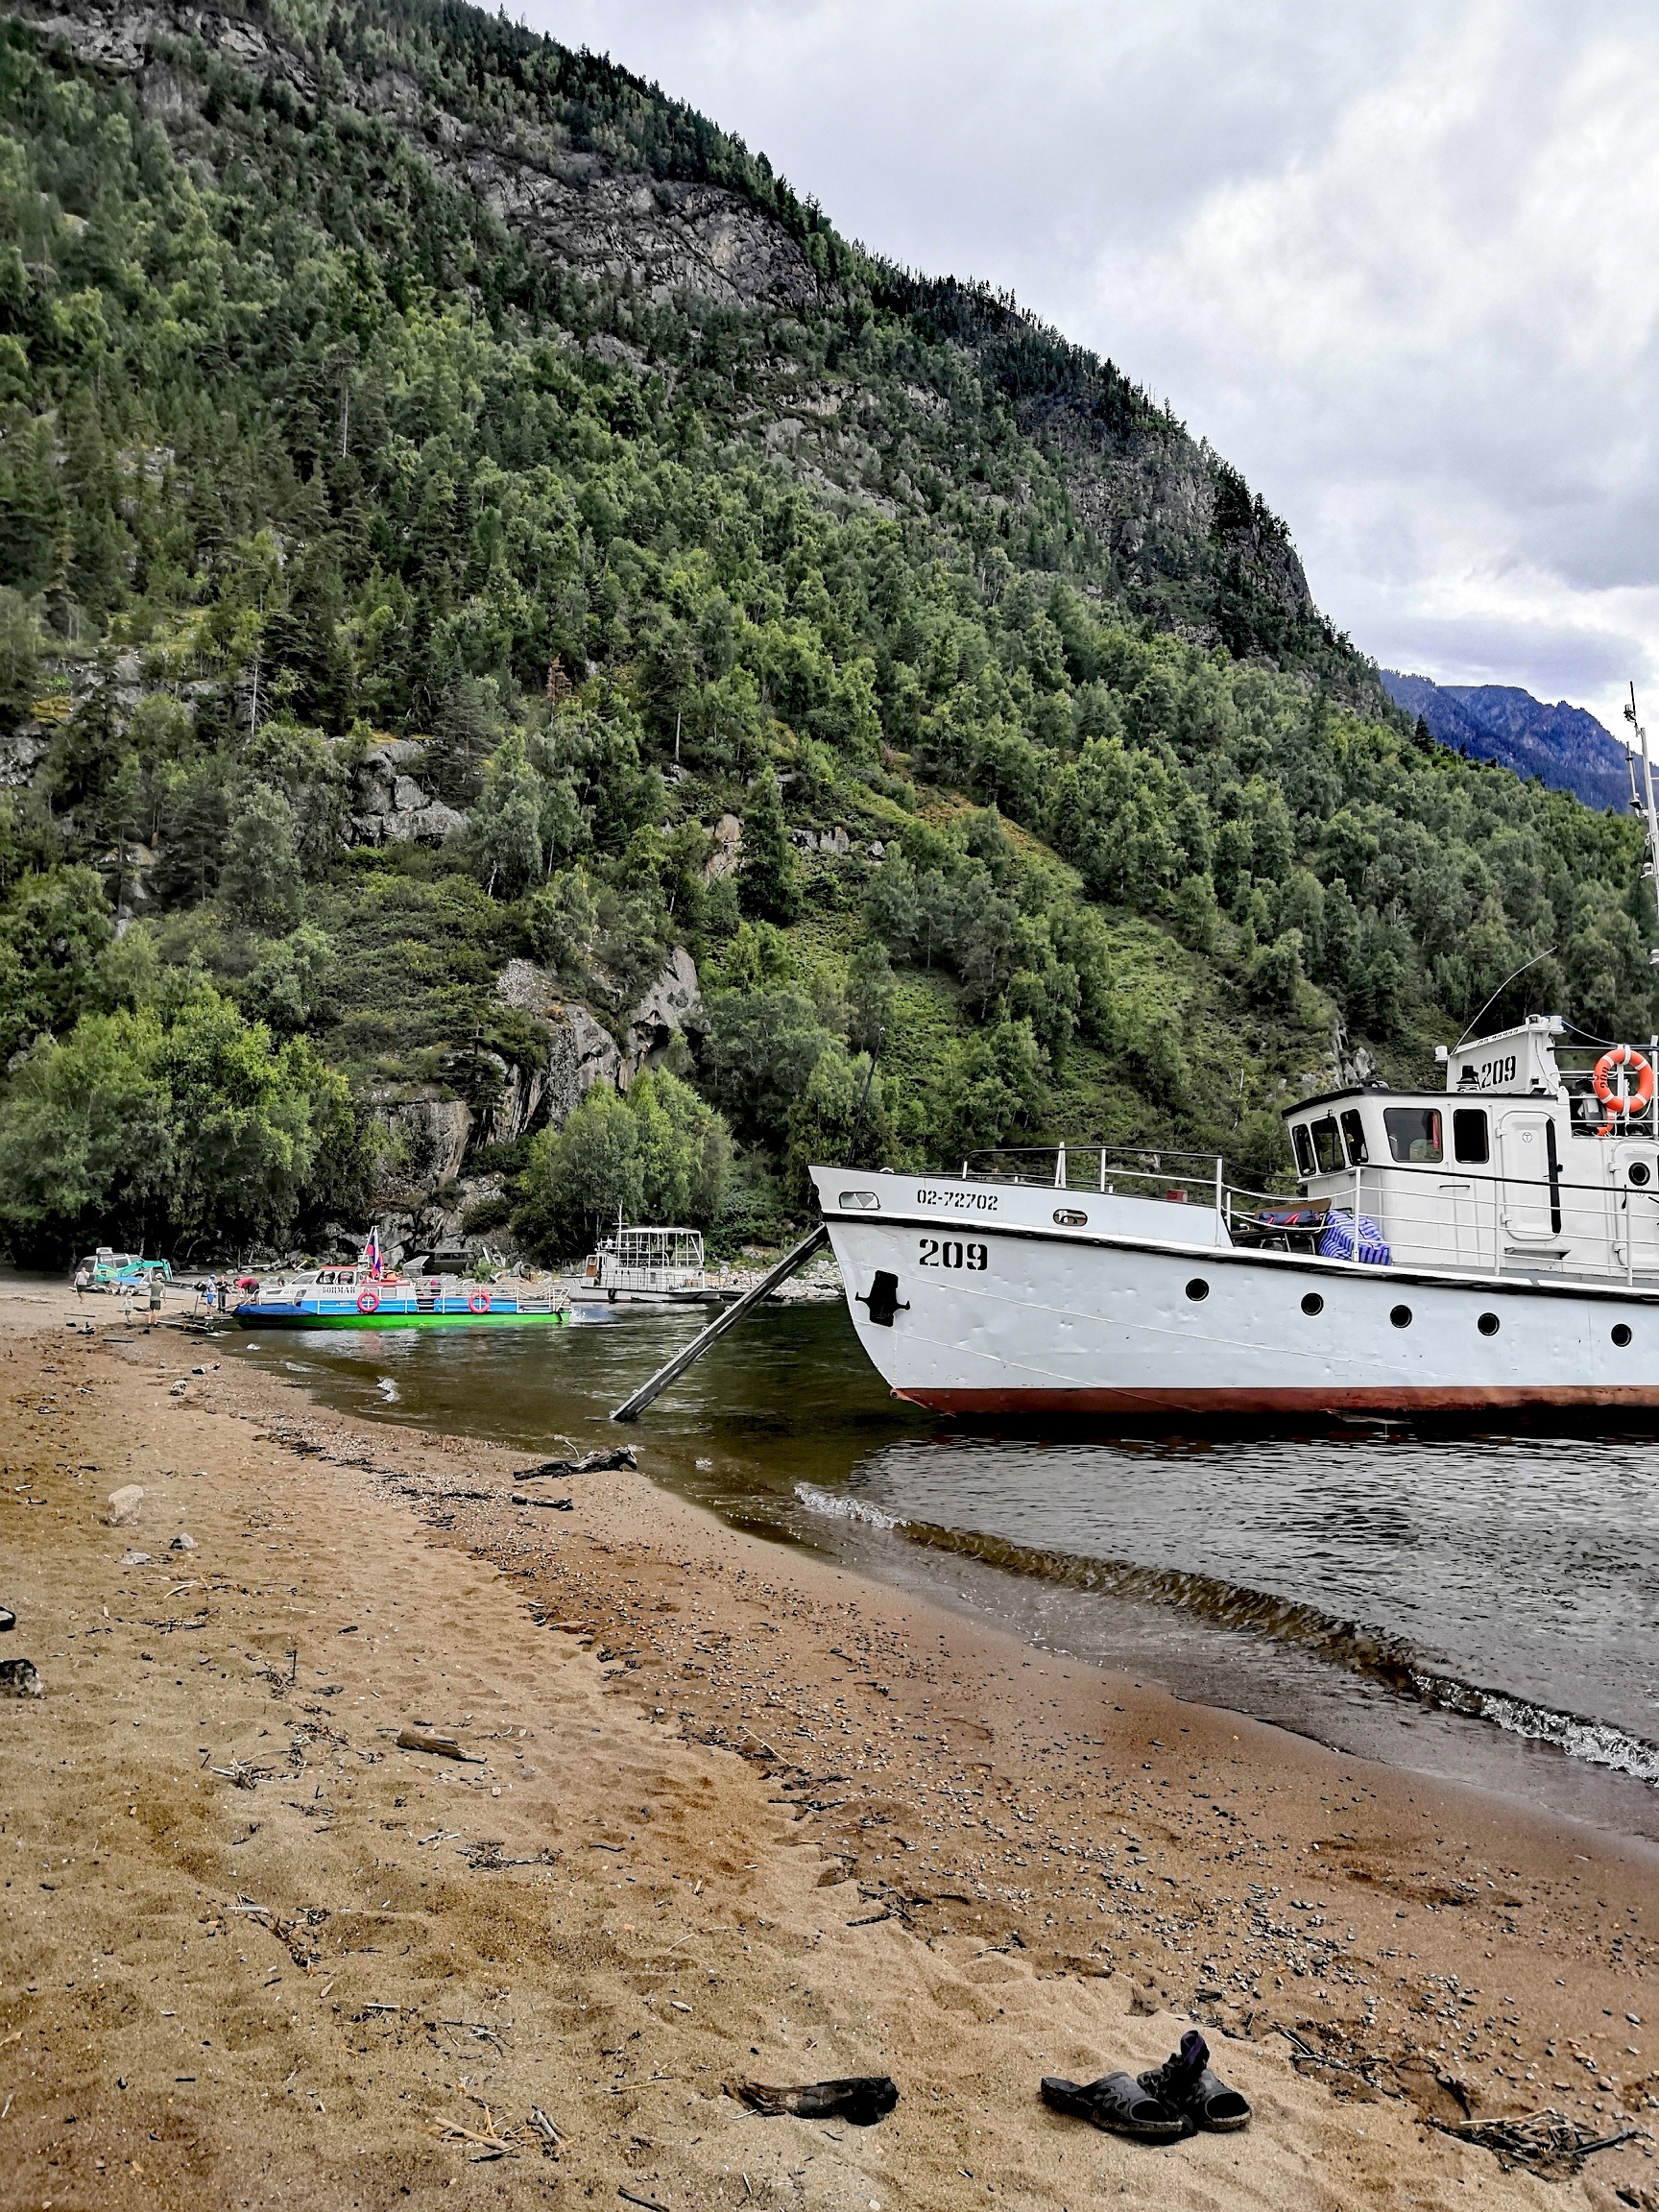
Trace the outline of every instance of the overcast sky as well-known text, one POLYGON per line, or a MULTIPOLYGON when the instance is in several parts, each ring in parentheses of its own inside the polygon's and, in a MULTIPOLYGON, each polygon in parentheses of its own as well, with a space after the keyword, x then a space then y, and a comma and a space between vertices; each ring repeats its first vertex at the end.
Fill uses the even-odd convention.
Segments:
POLYGON ((1619 731, 1619 700, 1633 676, 1659 735, 1659 458, 1653 435, 1659 292, 1659 9, 1618 0, 519 0, 525 21, 650 76, 747 139, 852 236, 913 267, 986 278, 1114 361, 1224 453, 1289 523, 1320 606, 1382 664, 1457 683, 1505 683, 1585 705, 1619 731))

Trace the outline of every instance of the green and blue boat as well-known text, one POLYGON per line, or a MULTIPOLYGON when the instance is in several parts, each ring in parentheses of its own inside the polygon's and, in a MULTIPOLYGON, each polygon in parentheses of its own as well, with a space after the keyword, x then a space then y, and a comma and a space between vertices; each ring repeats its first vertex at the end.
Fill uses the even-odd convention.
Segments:
POLYGON ((489 1285, 443 1275, 410 1279, 364 1265, 324 1267, 301 1278, 268 1282, 232 1309, 232 1319, 245 1330, 445 1329, 451 1330, 513 1327, 560 1327, 569 1322, 569 1308, 551 1293, 523 1285, 489 1285))

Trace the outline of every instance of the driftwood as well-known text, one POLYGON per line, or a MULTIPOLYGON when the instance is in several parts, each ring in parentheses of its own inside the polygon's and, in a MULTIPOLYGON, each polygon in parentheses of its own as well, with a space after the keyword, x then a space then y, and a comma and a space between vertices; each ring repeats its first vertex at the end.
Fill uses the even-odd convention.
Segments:
POLYGON ((789 2115, 811 2119, 840 2118, 854 2126, 872 2126, 893 2110, 899 2099, 899 2089, 889 2077, 865 2075, 790 2086, 774 2086, 740 2078, 725 2084, 726 2092, 759 2115, 767 2117, 789 2115))
POLYGON ((516 1505, 526 1506, 532 1505, 547 1509, 565 1511, 573 1511, 573 1502, 569 1497, 548 1498, 533 1498, 526 1493, 517 1491, 510 1494, 510 1503, 516 1505))
POLYGON ((1521 2167, 1548 2180, 1565 2180, 1576 2175, 1589 2155, 1644 2135, 1646 2130, 1631 2125, 1604 2136, 1593 2137, 1567 2115, 1551 2107, 1526 2114, 1453 2125, 1431 2118, 1427 2124, 1455 2138, 1491 2150, 1505 2173, 1521 2167))
POLYGON ((443 2114, 428 2115, 428 2123, 445 2140, 457 2139, 478 2148, 478 2156, 469 2162, 487 2162, 502 2157, 517 2154, 517 2145, 514 2136, 502 2137, 497 2131, 489 2106, 480 2099, 474 2099, 484 2109, 487 2132, 479 2132, 443 2114))
POLYGON ((453 1736, 410 1724, 400 1729, 397 1738, 398 1747, 448 1758, 466 1763, 486 1764, 483 1755, 466 1753, 453 1736))
POLYGON ((312 1972, 321 1960, 321 1951, 310 1941, 310 1931, 323 1925, 329 1916, 327 1909, 300 1907, 292 1917, 286 1918, 270 1909, 253 1903, 243 1897, 228 1910, 232 1913, 246 1915, 267 1928, 286 1949, 294 1963, 306 1973, 312 1972))
POLYGON ((541 2139, 544 2154, 556 2157, 565 2139, 564 2133, 550 2119, 540 2105, 534 2104, 529 2108, 528 2124, 541 2139))
POLYGON ((633 1446, 623 1446, 618 1448, 596 1450, 575 1458, 555 1458, 515 1471, 512 1479, 517 1482, 542 1479, 554 1479, 592 1473, 637 1469, 637 1458, 633 1446))

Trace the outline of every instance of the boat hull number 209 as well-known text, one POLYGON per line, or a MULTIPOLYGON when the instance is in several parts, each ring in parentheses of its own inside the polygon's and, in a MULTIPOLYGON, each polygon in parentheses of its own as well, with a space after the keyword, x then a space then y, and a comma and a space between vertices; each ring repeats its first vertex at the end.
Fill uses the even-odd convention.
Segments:
POLYGON ((1516 1056, 1511 1054, 1479 1065, 1476 1071, 1479 1089, 1498 1089, 1513 1083, 1516 1076, 1517 1063, 1516 1056))
POLYGON ((942 1266, 949 1269, 965 1269, 969 1271, 985 1271, 988 1263, 988 1246, 982 1241, 965 1241, 958 1239, 923 1236, 919 1241, 919 1260, 922 1266, 942 1266))

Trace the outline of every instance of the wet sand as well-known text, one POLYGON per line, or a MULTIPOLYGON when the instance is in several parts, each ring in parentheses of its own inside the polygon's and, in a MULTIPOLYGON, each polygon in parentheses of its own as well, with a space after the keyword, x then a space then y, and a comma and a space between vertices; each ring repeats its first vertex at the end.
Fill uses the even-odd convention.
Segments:
POLYGON ((0 1703, 0 2204, 351 2205, 643 2200, 663 2207, 1070 2206, 1124 2193, 1175 2206, 1659 2205, 1659 2164, 1644 2132, 1559 2184, 1432 2127, 1553 2109, 1596 2136, 1659 2125, 1659 1862, 1649 1849, 1345 1756, 1059 1659, 738 1530, 627 1473, 527 1486, 571 1510, 510 1503, 517 1455, 337 1417, 176 1331, 126 1333, 99 1300, 91 1340, 66 1328, 72 1299, 19 1291, 0 1300, 2 1601, 19 1615, 0 1657, 35 1660, 46 1696, 0 1703), (1156 2063, 1195 2019, 1256 2112, 1249 2130, 1149 2151, 1046 2111, 1036 2079, 1156 2063), (890 2072, 901 2103, 877 2128, 755 2117, 722 2089, 740 2075, 781 2082, 890 2072), (413 1720, 455 1731, 469 1764, 397 1747, 413 1720), (147 1493, 136 1524, 108 1526, 108 1493, 134 1481, 147 1493))

